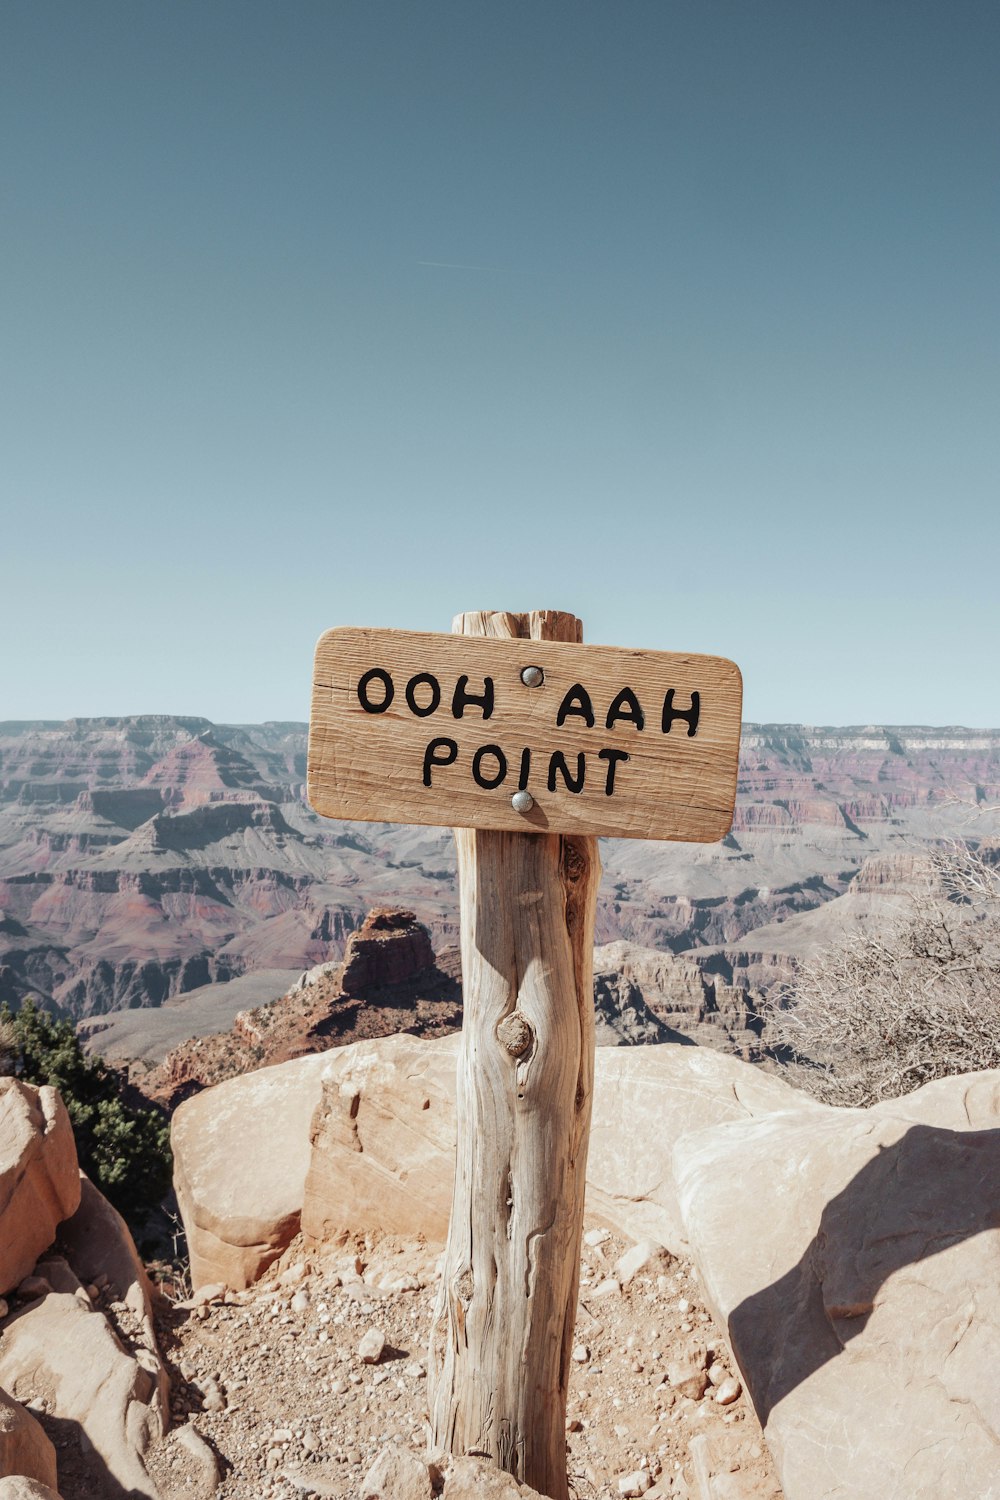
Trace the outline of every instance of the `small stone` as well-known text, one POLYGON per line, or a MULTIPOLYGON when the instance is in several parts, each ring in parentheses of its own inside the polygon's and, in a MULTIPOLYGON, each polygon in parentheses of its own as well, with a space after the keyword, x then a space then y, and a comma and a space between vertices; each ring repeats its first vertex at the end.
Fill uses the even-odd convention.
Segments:
POLYGON ((427 1465, 400 1444, 388 1442, 365 1476, 360 1488, 360 1500, 431 1500, 431 1482, 427 1465))
POLYGON ((403 1374, 415 1379, 426 1378, 426 1371, 423 1365, 415 1361, 411 1361, 404 1366, 403 1374))
POLYGON ((226 1291, 225 1285, 220 1283, 212 1283, 201 1286, 191 1300, 197 1305, 204 1305, 216 1301, 220 1302, 224 1299, 226 1291))
POLYGON ((720 1361, 716 1359, 710 1367, 708 1371, 709 1382, 714 1386, 721 1386, 725 1380, 730 1377, 730 1373, 726 1366, 720 1361))
POLYGON ((175 1433, 174 1440, 178 1446, 182 1446, 197 1466, 201 1480, 200 1487, 209 1494, 214 1494, 220 1478, 219 1464, 215 1453, 203 1436, 189 1423, 178 1428, 175 1433))
POLYGON ((618 1494, 624 1497, 636 1497, 644 1495, 652 1486, 652 1477, 646 1469, 638 1469, 626 1475, 620 1477, 617 1482, 618 1494))
POLYGON ((291 1429, 285 1428, 277 1428, 272 1431, 270 1441, 273 1444, 277 1445, 289 1443, 292 1439, 293 1435, 291 1429))
POLYGON ((708 1374, 705 1368, 705 1353, 703 1349, 693 1348, 687 1351, 678 1359, 668 1362, 666 1372, 667 1379, 674 1390, 694 1401, 700 1400, 704 1393, 708 1383, 708 1374))
POLYGON ((577 1433, 583 1430, 583 1424, 579 1418, 567 1418, 566 1423, 566 1431, 572 1433, 577 1433))
POLYGON ((662 1247, 652 1240, 642 1240, 620 1256, 615 1265, 618 1278, 622 1285, 626 1285, 641 1271, 651 1269, 665 1260, 667 1253, 662 1247))
POLYGON ((572 1357, 575 1362, 582 1364, 587 1363, 591 1356, 589 1347, 583 1344, 577 1344, 572 1351, 572 1357))
POLYGON ((593 1295, 596 1297, 602 1297, 612 1295, 620 1295, 621 1291, 621 1287, 617 1279, 613 1278, 606 1278, 595 1287, 593 1295))
POLYGON ((292 1312, 300 1314, 305 1312, 309 1309, 311 1300, 308 1291, 300 1288, 292 1297, 290 1306, 292 1312))
POLYGON ((0 1297, 0 1320, 1 1320, 7 1317, 9 1312, 9 1305, 6 1299, 0 1297))
POLYGON ((595 1248, 604 1243, 611 1237, 607 1229, 595 1228, 586 1231, 583 1236, 584 1243, 589 1247, 595 1248))
POLYGON ((281 1273, 278 1279, 280 1285, 285 1288, 296 1286, 305 1279, 307 1274, 306 1267, 301 1263, 287 1268, 281 1273))
POLYGON ((677 1305, 678 1311, 683 1314, 688 1313, 691 1309, 692 1304, 686 1297, 682 1297, 678 1300, 677 1305))
POLYGON ((380 1360, 385 1349, 386 1341, 384 1333, 376 1327, 371 1327, 363 1336, 358 1347, 358 1355, 365 1364, 377 1364, 380 1360))
POLYGON ((224 1410, 226 1406, 226 1400, 221 1388, 215 1378, 196 1383, 202 1394, 202 1400, 205 1411, 216 1412, 224 1410))
POLYGON ((728 1405, 735 1401, 741 1393, 741 1384, 737 1379, 730 1377, 720 1384, 714 1395, 715 1402, 721 1405, 728 1405))
POLYGON ((337 1395, 343 1395, 347 1393, 350 1387, 347 1381, 342 1378, 336 1378, 330 1384, 329 1388, 332 1394, 337 1395))

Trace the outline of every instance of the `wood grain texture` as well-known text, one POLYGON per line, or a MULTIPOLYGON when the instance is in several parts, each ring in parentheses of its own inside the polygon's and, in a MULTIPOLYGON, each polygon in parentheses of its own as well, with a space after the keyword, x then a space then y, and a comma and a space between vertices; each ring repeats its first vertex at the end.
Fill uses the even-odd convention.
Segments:
POLYGON ((342 628, 326 632, 316 649, 309 745, 308 792, 312 807, 325 816, 361 820, 714 842, 730 828, 736 788, 742 689, 739 669, 725 658, 581 645, 576 618, 552 611, 524 617, 492 611, 460 616, 460 635, 342 628), (531 793, 535 804, 527 814, 515 811, 510 798, 521 785, 531 793), (527 666, 541 667, 545 681, 538 687, 525 686, 520 673, 527 666), (471 701, 486 696, 489 678, 490 704, 471 701))
MULTIPOLYGON (((565 1412, 576 1309, 594 1070, 592 950, 600 864, 594 838, 459 829, 456 833, 460 883, 464 1013, 457 1095, 457 1158, 452 1215, 442 1283, 431 1334, 429 1373, 433 1443, 451 1453, 481 1453, 552 1500, 567 1500, 565 1412)), ((455 626, 467 629, 556 631, 578 641, 579 621, 550 612, 519 616, 496 613, 460 616, 455 626)))

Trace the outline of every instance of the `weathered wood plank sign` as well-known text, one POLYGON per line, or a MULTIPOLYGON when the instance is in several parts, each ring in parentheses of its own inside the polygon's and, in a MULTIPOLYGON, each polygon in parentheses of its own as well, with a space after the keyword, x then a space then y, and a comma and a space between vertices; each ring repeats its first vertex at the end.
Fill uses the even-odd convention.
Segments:
POLYGON ((309 744, 308 793, 313 808, 328 817, 527 832, 552 832, 699 841, 719 840, 730 828, 736 788, 742 689, 740 670, 726 658, 593 646, 565 641, 340 628, 325 632, 316 648, 309 744))
POLYGON ((565 1416, 579 1288, 580 1250, 594 1074, 593 945, 600 862, 595 834, 713 841, 730 827, 736 782, 741 710, 740 671, 723 658, 582 646, 582 623, 570 613, 478 611, 456 616, 453 635, 344 628, 325 633, 316 648, 307 786, 314 809, 333 818, 454 825, 458 858, 464 1013, 456 1099, 457 1153, 451 1224, 429 1347, 428 1390, 432 1444, 448 1453, 483 1455, 552 1500, 567 1500, 565 1416))

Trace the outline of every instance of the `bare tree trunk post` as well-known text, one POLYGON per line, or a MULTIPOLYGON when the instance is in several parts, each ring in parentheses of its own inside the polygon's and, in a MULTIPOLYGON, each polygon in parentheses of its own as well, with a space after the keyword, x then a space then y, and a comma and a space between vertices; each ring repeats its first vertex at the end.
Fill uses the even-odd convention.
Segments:
MULTIPOLYGON (((432 1442, 446 1453, 483 1456, 553 1500, 568 1500, 565 1417, 576 1311, 594 1070, 592 953, 600 861, 593 837, 457 829, 465 1015, 458 1073, 456 1174, 449 1237, 429 1350, 432 1442)), ((553 610, 528 613, 478 612, 456 616, 454 633, 580 642, 583 630, 577 618, 553 610)))

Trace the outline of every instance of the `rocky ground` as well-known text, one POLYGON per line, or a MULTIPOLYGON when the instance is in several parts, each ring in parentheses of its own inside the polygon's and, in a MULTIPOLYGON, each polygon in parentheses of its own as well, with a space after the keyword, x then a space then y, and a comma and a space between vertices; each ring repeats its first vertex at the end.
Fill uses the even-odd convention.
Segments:
MULTIPOLYGON (((159 1332, 172 1380, 173 1430, 148 1460, 164 1493, 241 1500, 361 1499, 364 1478, 386 1443, 399 1443, 422 1455, 428 1445, 426 1348, 438 1281, 438 1252, 413 1241, 370 1235, 311 1257, 296 1240, 270 1276, 247 1291, 163 1303, 159 1332)), ((628 1244, 599 1227, 587 1231, 582 1254, 580 1307, 567 1424, 567 1458, 573 1497, 604 1500, 631 1494, 714 1499, 725 1475, 724 1500, 768 1500, 781 1496, 754 1413, 732 1371, 725 1339, 706 1312, 692 1265, 661 1254, 629 1276, 628 1244)), ((77 1492, 64 1484, 63 1500, 77 1500, 77 1492)))

